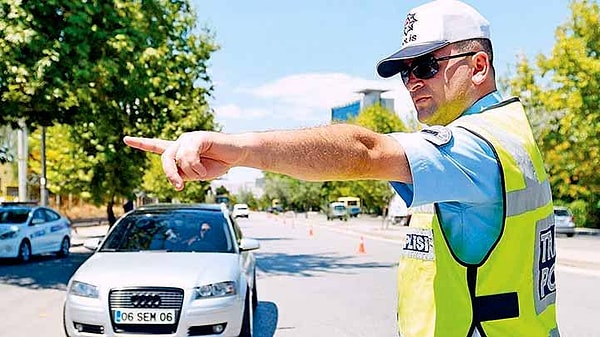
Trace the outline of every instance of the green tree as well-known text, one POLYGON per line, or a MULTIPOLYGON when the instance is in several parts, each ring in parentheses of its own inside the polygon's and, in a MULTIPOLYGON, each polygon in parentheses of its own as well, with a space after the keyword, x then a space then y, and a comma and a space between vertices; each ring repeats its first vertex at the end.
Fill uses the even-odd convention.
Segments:
POLYGON ((292 181, 297 180, 288 176, 270 172, 265 172, 264 175, 265 179, 265 183, 264 192, 268 200, 268 205, 271 205, 271 200, 275 199, 279 199, 280 203, 285 210, 291 205, 292 181))
POLYGON ((237 201, 237 202, 246 204, 250 207, 248 208, 255 210, 259 208, 259 201, 255 198, 254 194, 249 190, 244 188, 239 191, 239 193, 235 196, 237 201))
POLYGON ((571 17, 562 25, 557 28, 555 45, 549 56, 539 55, 535 66, 528 64, 526 59, 522 59, 517 65, 515 78, 509 82, 513 94, 526 97, 525 103, 528 114, 535 123, 537 140, 543 153, 549 174, 554 198, 567 203, 578 200, 584 200, 588 205, 589 214, 588 221, 591 225, 600 226, 600 162, 594 159, 600 157, 600 138, 597 133, 600 128, 600 10, 597 2, 586 0, 570 2, 571 17))
MULTIPOLYGON (((73 194, 85 200, 91 200, 92 196, 90 189, 90 185, 93 175, 93 169, 96 159, 87 155, 82 147, 72 141, 70 135, 72 127, 62 124, 57 125, 47 128, 46 135, 46 154, 47 176, 48 183, 47 188, 51 193, 61 195, 73 194)), ((39 129, 29 135, 29 144, 30 150, 29 157, 29 174, 39 177, 41 170, 41 133, 39 129)))
MULTIPOLYGON (((0 87, 3 103, 1 107, 0 124, 23 122, 33 127, 41 125, 49 126, 56 122, 70 125, 69 135, 72 143, 79 145, 91 168, 91 176, 87 190, 95 204, 106 203, 109 219, 113 219, 112 208, 116 197, 129 197, 134 189, 140 186, 147 164, 146 154, 127 148, 122 141, 124 135, 159 136, 173 138, 186 131, 201 129, 212 130, 216 127, 205 99, 213 88, 205 66, 211 54, 217 48, 209 31, 194 32, 196 17, 187 0, 99 1, 52 0, 48 1, 10 2, 0 7, 0 50, 2 57, 0 87)), ((201 184, 201 192, 206 186, 201 184)))

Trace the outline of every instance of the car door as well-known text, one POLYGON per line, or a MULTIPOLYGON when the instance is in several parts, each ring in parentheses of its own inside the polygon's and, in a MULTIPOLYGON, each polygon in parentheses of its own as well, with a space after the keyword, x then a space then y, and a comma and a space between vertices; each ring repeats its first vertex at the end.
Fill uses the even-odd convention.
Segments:
POLYGON ((29 224, 29 238, 31 245, 32 254, 38 254, 43 253, 48 251, 49 240, 48 236, 49 230, 46 219, 46 215, 43 209, 36 209, 33 213, 32 218, 29 224))
POLYGON ((46 217, 46 227, 48 231, 47 235, 48 243, 47 249, 52 252, 56 252, 60 250, 60 246, 64 237, 70 230, 68 224, 60 216, 60 215, 50 209, 44 209, 46 217))

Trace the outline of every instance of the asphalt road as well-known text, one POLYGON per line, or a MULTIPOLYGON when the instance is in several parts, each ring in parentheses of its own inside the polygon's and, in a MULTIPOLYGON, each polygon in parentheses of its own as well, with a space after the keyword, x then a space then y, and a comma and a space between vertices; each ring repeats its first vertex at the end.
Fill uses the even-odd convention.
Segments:
MULTIPOLYGON (((255 336, 340 336, 395 336, 395 265, 400 246, 394 235, 387 237, 358 232, 348 233, 344 227, 361 226, 358 222, 368 219, 353 219, 348 223, 324 221, 320 218, 308 219, 275 218, 253 213, 248 220, 241 218, 240 223, 246 235, 260 239, 261 249, 257 252, 259 305, 255 317, 255 336), (362 241, 364 253, 359 253, 362 241)), ((0 337, 62 337, 62 304, 64 300, 66 283, 75 270, 90 254, 84 247, 73 248, 70 258, 59 259, 49 256, 36 258, 28 265, 19 265, 11 261, 0 261, 0 337)), ((559 324, 562 337, 583 337, 600 336, 600 327, 596 321, 600 308, 600 295, 596 290, 600 280, 600 271, 591 257, 597 256, 600 246, 599 238, 578 237, 570 239, 562 238, 557 239, 559 262, 563 251, 567 259, 557 267, 559 324)))

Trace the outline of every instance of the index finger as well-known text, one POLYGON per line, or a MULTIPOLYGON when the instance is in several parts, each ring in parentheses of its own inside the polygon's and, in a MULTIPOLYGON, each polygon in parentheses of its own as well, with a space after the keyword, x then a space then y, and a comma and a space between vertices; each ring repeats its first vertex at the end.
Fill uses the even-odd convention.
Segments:
POLYGON ((175 142, 173 141, 165 140, 156 138, 152 138, 136 137, 125 136, 123 139, 124 143, 129 146, 140 150, 152 152, 158 154, 162 154, 168 146, 175 142))

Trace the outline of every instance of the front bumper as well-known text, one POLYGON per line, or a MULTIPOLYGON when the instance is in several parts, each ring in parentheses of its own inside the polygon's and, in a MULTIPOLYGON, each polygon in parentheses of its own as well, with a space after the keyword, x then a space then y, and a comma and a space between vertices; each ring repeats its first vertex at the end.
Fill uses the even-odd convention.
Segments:
POLYGON ((561 234, 574 235, 575 233, 575 227, 560 227, 556 226, 555 229, 556 234, 561 234))
MULTIPOLYGON (((194 300, 186 296, 180 312, 175 333, 157 334, 151 336, 174 337, 201 336, 217 336, 221 337, 238 336, 241 328, 244 306, 244 301, 240 294, 228 297, 194 300), (212 326, 225 324, 225 329, 220 333, 211 334, 212 326)), ((148 336, 148 333, 115 332, 107 300, 94 299, 71 295, 67 295, 67 299, 65 303, 64 326, 67 335, 71 337, 127 337, 148 336), (78 326, 82 331, 77 331, 76 326, 78 326)))
POLYGON ((14 258, 18 256, 18 246, 19 242, 17 239, 11 238, 13 239, 0 240, 0 258, 14 258))

